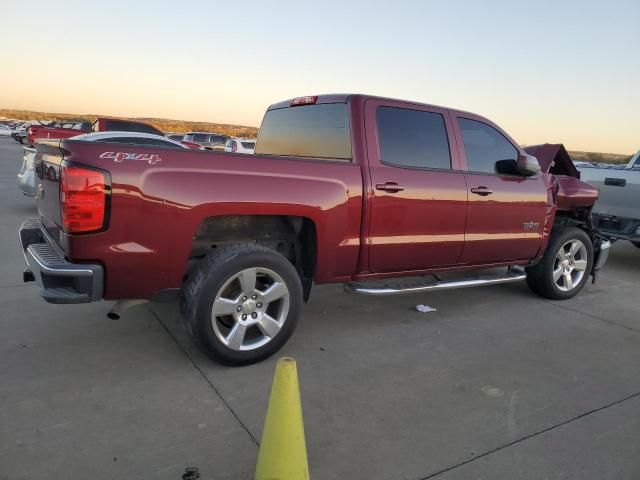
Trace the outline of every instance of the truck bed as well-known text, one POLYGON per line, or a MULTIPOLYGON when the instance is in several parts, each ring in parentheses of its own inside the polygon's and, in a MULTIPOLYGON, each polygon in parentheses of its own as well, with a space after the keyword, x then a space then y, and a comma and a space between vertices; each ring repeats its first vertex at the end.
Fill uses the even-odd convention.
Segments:
POLYGON ((148 149, 127 145, 91 143, 73 140, 39 142, 35 173, 43 189, 37 197, 38 209, 46 230, 68 260, 79 263, 101 262, 106 267, 104 298, 148 298, 156 291, 181 287, 194 237, 203 220, 210 217, 250 212, 254 215, 295 215, 312 220, 317 230, 317 283, 343 281, 356 270, 359 252, 363 189, 361 167, 354 163, 322 159, 309 160, 154 147, 152 154, 148 149), (69 235, 60 228, 59 178, 62 162, 97 168, 107 172, 110 179, 108 191, 108 227, 106 231, 81 235, 69 235), (118 151, 128 153, 123 161, 118 151), (150 279, 148 271, 159 272, 150 279), (157 263, 164 265, 158 270, 157 263))

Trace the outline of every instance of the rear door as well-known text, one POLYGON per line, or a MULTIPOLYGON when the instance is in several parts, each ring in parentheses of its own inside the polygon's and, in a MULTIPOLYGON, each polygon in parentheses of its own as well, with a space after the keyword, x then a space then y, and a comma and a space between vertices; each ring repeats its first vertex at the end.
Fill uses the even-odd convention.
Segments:
POLYGON ((468 201, 464 248, 460 263, 474 265, 496 263, 533 258, 541 246, 547 204, 547 191, 541 175, 526 178, 520 175, 496 173, 496 162, 502 160, 516 160, 520 151, 506 134, 479 117, 455 115, 461 159, 466 165, 468 171, 465 175, 468 189, 468 201))
POLYGON ((452 126, 447 112, 442 109, 385 100, 369 99, 365 105, 365 122, 371 187, 369 192, 370 212, 368 236, 369 270, 373 273, 396 272, 428 269, 457 264, 463 248, 467 195, 464 173, 460 171, 452 126))

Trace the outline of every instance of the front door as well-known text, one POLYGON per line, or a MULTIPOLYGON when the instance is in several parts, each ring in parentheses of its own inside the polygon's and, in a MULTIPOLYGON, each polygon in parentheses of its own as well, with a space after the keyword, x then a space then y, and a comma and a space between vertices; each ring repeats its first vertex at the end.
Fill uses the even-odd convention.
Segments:
POLYGON ((464 172, 460 171, 451 121, 446 111, 437 108, 409 105, 399 102, 372 99, 366 102, 365 116, 370 174, 368 248, 368 263, 370 272, 377 273, 421 270, 457 264, 463 248, 467 195, 464 172))
POLYGON ((543 230, 547 206, 547 189, 540 175, 526 178, 520 175, 496 173, 496 162, 500 160, 517 160, 519 151, 505 135, 492 126, 477 119, 457 117, 461 139, 458 143, 464 148, 462 154, 466 160, 468 171, 465 176, 468 189, 467 219, 465 233, 465 244, 460 263, 474 265, 529 259, 535 256, 541 246, 543 230))

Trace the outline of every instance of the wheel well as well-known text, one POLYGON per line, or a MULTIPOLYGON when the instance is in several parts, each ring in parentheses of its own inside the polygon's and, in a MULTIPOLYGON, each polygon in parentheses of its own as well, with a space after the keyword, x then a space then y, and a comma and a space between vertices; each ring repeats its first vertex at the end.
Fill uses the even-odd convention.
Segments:
POLYGON ((569 211, 561 211, 557 212, 554 221, 553 229, 569 226, 576 226, 588 231, 592 230, 591 215, 591 208, 580 208, 569 211))
POLYGON ((232 215, 230 216, 208 217, 199 224, 193 236, 189 257, 189 262, 185 276, 187 276, 193 267, 213 249, 229 244, 245 242, 254 242, 278 252, 291 261, 298 271, 303 285, 305 300, 308 298, 316 269, 317 245, 315 224, 308 218, 296 216, 266 215, 232 215))

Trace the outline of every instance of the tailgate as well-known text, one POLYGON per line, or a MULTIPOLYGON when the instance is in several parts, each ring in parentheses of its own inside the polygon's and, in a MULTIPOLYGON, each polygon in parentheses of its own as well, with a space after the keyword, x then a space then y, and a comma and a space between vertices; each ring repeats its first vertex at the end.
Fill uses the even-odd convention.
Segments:
POLYGON ((59 184, 61 164, 64 157, 59 140, 41 140, 36 143, 35 172, 36 199, 39 216, 46 230, 56 242, 60 242, 60 225, 61 225, 59 184))

